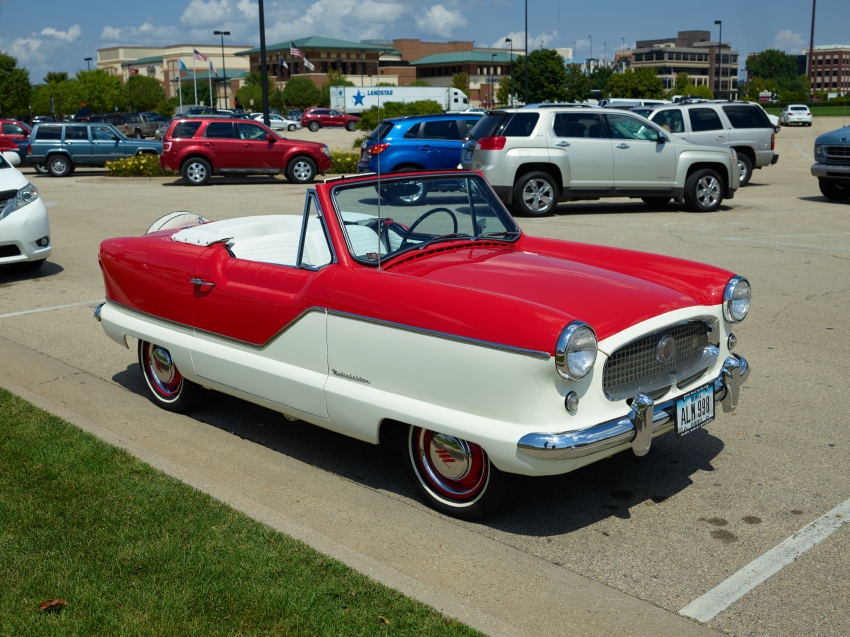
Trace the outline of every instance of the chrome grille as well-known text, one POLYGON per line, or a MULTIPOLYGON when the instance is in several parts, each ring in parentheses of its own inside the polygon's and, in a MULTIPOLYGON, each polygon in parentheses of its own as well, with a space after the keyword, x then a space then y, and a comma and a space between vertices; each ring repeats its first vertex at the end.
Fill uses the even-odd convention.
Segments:
POLYGON ((718 357, 716 348, 708 347, 709 328, 704 321, 693 321, 671 326, 635 340, 614 351, 606 361, 603 373, 603 387, 606 395, 613 400, 632 397, 641 392, 648 393, 667 387, 709 366, 718 357), (659 361, 656 356, 658 343, 666 335, 671 335, 676 341, 675 353, 671 359, 665 363, 659 361))
POLYGON ((844 163, 845 162, 850 162, 850 146, 825 146, 824 151, 827 157, 831 160, 844 163))

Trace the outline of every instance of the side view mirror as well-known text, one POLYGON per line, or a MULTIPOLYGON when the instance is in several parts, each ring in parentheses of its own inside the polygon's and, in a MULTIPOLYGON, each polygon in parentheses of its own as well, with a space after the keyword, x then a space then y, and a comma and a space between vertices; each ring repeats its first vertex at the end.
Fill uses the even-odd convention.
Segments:
POLYGON ((774 128, 774 132, 776 133, 780 133, 781 129, 781 127, 779 126, 775 126, 774 128))
POLYGON ((273 143, 277 141, 277 137, 274 135, 270 133, 269 132, 266 136, 266 140, 273 143))
POLYGON ((657 137, 657 143, 664 143, 668 141, 669 141, 669 139, 665 132, 661 131, 659 131, 657 137))

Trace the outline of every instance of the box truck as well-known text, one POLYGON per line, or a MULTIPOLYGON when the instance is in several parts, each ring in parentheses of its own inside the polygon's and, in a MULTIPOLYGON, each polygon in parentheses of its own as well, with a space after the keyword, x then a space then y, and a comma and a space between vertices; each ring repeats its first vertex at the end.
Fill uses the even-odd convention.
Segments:
POLYGON ((330 90, 330 107, 351 114, 357 114, 374 106, 388 102, 400 102, 407 103, 425 100, 432 100, 439 103, 444 112, 458 112, 466 110, 469 106, 467 96, 461 91, 452 87, 425 87, 405 86, 401 87, 389 86, 367 87, 336 87, 332 86, 330 90))

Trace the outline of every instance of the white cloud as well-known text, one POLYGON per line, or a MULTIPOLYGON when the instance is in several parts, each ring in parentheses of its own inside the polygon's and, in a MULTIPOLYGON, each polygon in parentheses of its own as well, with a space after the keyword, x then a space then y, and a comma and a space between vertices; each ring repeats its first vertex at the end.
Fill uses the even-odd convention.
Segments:
POLYGON ((152 46, 178 43, 182 38, 178 29, 173 26, 156 26, 148 21, 137 27, 120 27, 104 26, 100 36, 103 46, 117 46, 121 45, 128 46, 143 46, 147 45, 152 46))
POLYGON ((802 34, 798 33, 794 33, 789 29, 780 31, 775 37, 774 42, 774 48, 794 54, 801 54, 803 48, 806 44, 802 34))
POLYGON ((397 22, 407 14, 415 11, 416 7, 394 0, 317 0, 305 8, 303 5, 292 5, 267 12, 267 41, 278 42, 307 36, 318 35, 355 41, 393 35, 386 26, 397 22))
POLYGON ((468 25, 468 20, 464 17, 460 10, 452 10, 447 8, 441 4, 432 5, 428 11, 421 15, 417 13, 415 19, 418 28, 425 33, 445 38, 451 37, 453 31, 457 28, 468 25))
MULTIPOLYGON (((492 48, 500 48, 505 47, 505 38, 511 38, 514 52, 521 51, 525 48, 525 31, 516 31, 508 34, 492 44, 492 48)), ((554 29, 552 33, 546 34, 540 34, 536 36, 532 36, 529 41, 529 49, 533 50, 542 46, 546 46, 553 48, 558 35, 558 31, 554 29)))
POLYGON ((220 26, 231 17, 232 13, 228 0, 210 0, 207 3, 202 0, 192 0, 184 11, 180 19, 180 23, 185 26, 192 28, 215 26, 220 26))
POLYGON ((81 29, 78 24, 74 24, 66 31, 60 31, 50 27, 46 28, 41 31, 41 35, 47 36, 51 36, 68 43, 72 43, 80 37, 81 33, 81 29))

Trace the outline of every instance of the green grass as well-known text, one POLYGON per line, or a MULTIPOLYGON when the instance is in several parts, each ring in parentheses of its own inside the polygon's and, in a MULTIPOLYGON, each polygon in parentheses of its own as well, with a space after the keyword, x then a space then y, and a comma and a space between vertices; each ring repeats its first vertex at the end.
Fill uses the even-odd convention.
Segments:
POLYGON ((478 635, 474 630, 446 618, 430 608, 377 583, 300 542, 263 526, 203 493, 165 475, 0 388, 0 634, 17 636, 172 635, 287 635, 478 635), (56 597, 69 602, 62 612, 40 613, 38 604, 56 597))
MULTIPOLYGON (((842 117, 845 113, 844 105, 837 105, 829 104, 831 105, 819 106, 815 106, 809 105, 811 111, 814 117, 842 117)), ((766 112, 778 116, 782 111, 784 107, 772 107, 764 107, 766 112)), ((848 103, 846 114, 850 116, 850 103, 848 103)))

